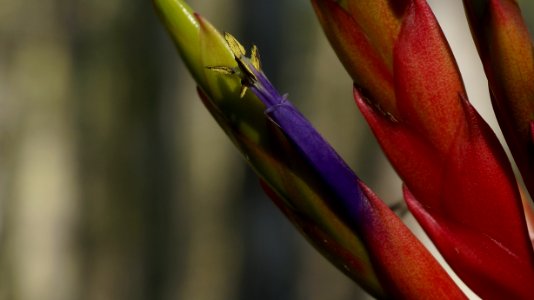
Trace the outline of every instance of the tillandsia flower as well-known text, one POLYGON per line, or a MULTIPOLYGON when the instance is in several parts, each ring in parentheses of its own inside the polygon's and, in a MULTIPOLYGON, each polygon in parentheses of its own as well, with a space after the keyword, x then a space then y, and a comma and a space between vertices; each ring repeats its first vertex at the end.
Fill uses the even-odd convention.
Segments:
POLYGON ((495 135, 466 99, 466 93, 453 56, 434 16, 425 0, 399 1, 311 0, 327 36, 355 83, 354 95, 359 107, 389 159, 405 184, 405 198, 410 210, 431 238, 441 253, 455 271, 483 299, 529 299, 534 297, 534 255, 528 234, 519 193, 510 164, 495 135), (381 31, 386 38, 379 42, 371 37, 381 31), (382 17, 360 17, 369 14, 382 17), (369 25, 371 21, 385 24, 369 25))
POLYGON ((513 0, 463 0, 473 35, 489 82, 493 106, 501 128, 530 194, 534 194, 534 122, 534 52, 532 42, 518 4, 513 0))
POLYGON ((254 46, 250 59, 246 57, 245 49, 235 38, 228 34, 223 38, 211 25, 179 0, 156 0, 155 4, 199 86, 199 93, 203 102, 221 126, 246 157, 248 162, 258 175, 265 191, 304 235, 329 259, 376 297, 447 299, 461 299, 465 297, 448 275, 394 213, 366 187, 304 117, 286 98, 277 92, 260 69, 259 57, 254 46))

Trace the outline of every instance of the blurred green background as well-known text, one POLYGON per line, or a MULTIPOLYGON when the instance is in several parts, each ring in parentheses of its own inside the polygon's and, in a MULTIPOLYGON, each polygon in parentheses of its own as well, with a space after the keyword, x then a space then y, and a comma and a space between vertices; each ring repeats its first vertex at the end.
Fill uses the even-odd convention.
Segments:
MULTIPOLYGON (((361 299, 361 290, 332 267, 303 240, 264 195, 243 160, 198 100, 193 84, 149 0, 38 1, 24 0, 0 0, 0 299, 37 299, 42 300, 89 299, 361 299)), ((264 69, 281 92, 286 92, 366 182, 391 204, 400 200, 400 183, 388 166, 352 100, 351 83, 322 34, 307 0, 281 1, 255 0, 190 0, 190 5, 214 23, 219 29, 231 32, 247 45, 257 44, 261 51, 264 69)), ((473 102, 479 101, 484 116, 493 117, 487 106, 486 84, 466 28, 460 1, 430 1, 443 24, 457 54, 473 102)), ((533 14, 533 1, 523 1, 525 14, 533 14)))

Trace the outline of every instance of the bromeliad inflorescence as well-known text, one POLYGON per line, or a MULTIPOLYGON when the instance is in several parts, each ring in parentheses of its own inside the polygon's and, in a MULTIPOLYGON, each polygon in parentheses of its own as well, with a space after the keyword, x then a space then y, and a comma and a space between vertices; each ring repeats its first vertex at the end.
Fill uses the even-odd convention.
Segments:
MULTIPOLYGON (((471 289, 484 299, 530 299, 534 297, 534 254, 525 220, 523 204, 511 166, 495 135, 469 102, 454 57, 428 4, 423 0, 388 0, 358 1, 311 0, 325 33, 354 82, 354 96, 357 104, 390 161, 404 182, 404 195, 409 208, 446 260, 471 289)), ((308 240, 336 266, 377 298, 428 299, 462 299, 466 297, 437 262, 395 214, 362 182, 304 116, 274 88, 261 69, 257 46, 253 46, 248 58, 244 47, 230 34, 222 35, 181 0, 154 0, 185 62, 197 82, 199 94, 206 107, 238 148, 256 173, 265 192, 308 240)), ((503 109, 501 120, 515 145, 512 149, 525 179, 532 193, 532 147, 534 98, 516 89, 520 86, 529 91, 534 91, 534 53, 517 5, 514 0, 464 0, 465 4, 492 89, 496 109, 503 109), (499 75, 501 71, 519 80, 519 85, 499 75), (514 61, 514 69, 503 66, 505 61, 514 61), (509 44, 518 45, 520 52, 510 51, 509 44), (480 29, 489 21, 490 29, 480 29), (506 104, 507 96, 516 102, 506 104)))

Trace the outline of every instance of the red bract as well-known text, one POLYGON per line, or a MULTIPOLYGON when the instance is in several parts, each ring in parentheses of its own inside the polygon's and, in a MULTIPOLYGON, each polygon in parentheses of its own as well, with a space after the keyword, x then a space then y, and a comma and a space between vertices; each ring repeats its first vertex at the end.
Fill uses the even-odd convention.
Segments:
POLYGON ((382 55, 378 52, 368 39, 368 35, 360 25, 354 21, 353 17, 336 2, 332 0, 312 0, 315 10, 329 40, 341 61, 357 85, 365 89, 373 99, 391 113, 395 113, 396 109, 393 87, 393 75, 391 71, 391 66, 384 60, 382 55))
MULTIPOLYGON (((360 220, 361 224, 361 237, 369 252, 374 254, 370 257, 374 267, 377 271, 377 275, 387 294, 381 296, 386 298, 403 299, 466 299, 466 297, 445 272, 434 258, 401 221, 363 182, 358 183, 363 193, 364 205, 363 209, 365 213, 360 220)), ((322 231, 316 222, 305 217, 290 207, 284 204, 284 200, 279 197, 266 183, 262 182, 262 186, 272 200, 299 229, 320 252, 332 261, 347 266, 344 270, 349 276, 354 277, 351 273, 360 269, 359 262, 355 259, 327 233, 322 231)))
MULTIPOLYGON (((355 97, 360 108, 391 162, 405 183, 405 196, 410 209, 455 271, 482 298, 530 298, 534 296, 534 256, 529 239, 520 197, 511 167, 503 150, 493 132, 469 103, 454 59, 436 20, 425 1, 411 1, 402 19, 401 29, 395 40, 392 55, 394 98, 386 100, 395 110, 390 111, 381 99, 376 99, 369 80, 355 78, 355 97)), ((344 9, 331 1, 323 0, 315 7, 329 12, 320 12, 324 27, 337 29, 325 29, 326 35, 363 28, 356 19, 327 18, 323 15, 343 15, 344 9), (338 29, 345 26, 351 26, 356 29, 338 29)), ((360 53, 352 47, 372 45, 371 39, 354 44, 349 36, 342 35, 335 38, 330 37, 339 55, 356 55, 360 53)), ((372 72, 352 72, 351 76, 374 77, 372 72)), ((378 47, 372 46, 372 54, 381 57, 378 47)), ((344 63, 357 60, 341 57, 344 63)), ((352 66, 345 66, 349 70, 354 70, 352 66)))
POLYGON ((534 118, 534 52, 531 38, 516 1, 510 0, 464 0, 464 4, 473 35, 489 82, 493 106, 501 128, 527 187, 531 194, 534 195, 534 143, 532 137, 532 122, 534 118))
POLYGON ((392 215, 390 209, 366 186, 360 181, 360 187, 365 196, 363 220, 362 225, 362 238, 374 255, 371 259, 376 269, 381 282, 395 299, 466 299, 466 297, 444 272, 432 255, 420 244, 409 230, 404 225, 400 219, 392 215))
POLYGON ((346 1, 346 9, 352 17, 363 30, 370 43, 381 56, 391 71, 392 68, 392 50, 396 39, 401 27, 402 19, 405 10, 409 3, 408 0, 376 0, 372 1, 346 1))

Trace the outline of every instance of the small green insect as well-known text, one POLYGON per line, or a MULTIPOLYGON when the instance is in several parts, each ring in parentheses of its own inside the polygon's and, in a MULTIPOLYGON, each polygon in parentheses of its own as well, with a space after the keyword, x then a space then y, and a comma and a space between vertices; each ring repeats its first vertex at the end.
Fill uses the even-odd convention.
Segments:
POLYGON ((235 68, 223 66, 209 66, 208 69, 227 75, 233 75, 238 76, 241 80, 241 86, 240 97, 243 98, 248 88, 252 86, 257 82, 257 78, 249 64, 250 64, 257 70, 261 69, 259 54, 256 44, 251 47, 251 54, 250 58, 246 57, 246 51, 244 47, 235 37, 228 33, 224 33, 224 37, 233 54, 238 66, 235 68))

